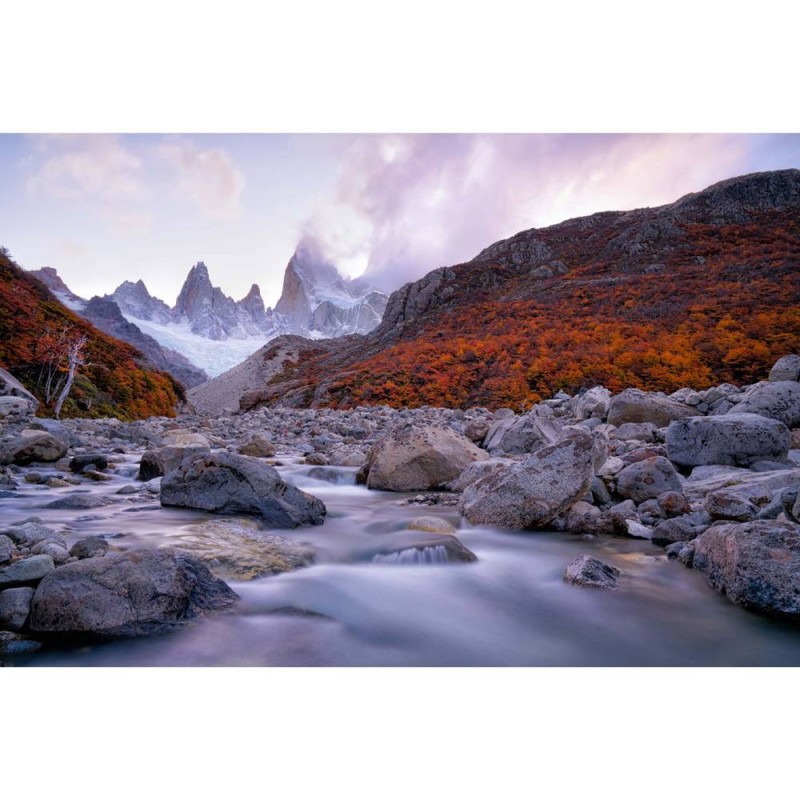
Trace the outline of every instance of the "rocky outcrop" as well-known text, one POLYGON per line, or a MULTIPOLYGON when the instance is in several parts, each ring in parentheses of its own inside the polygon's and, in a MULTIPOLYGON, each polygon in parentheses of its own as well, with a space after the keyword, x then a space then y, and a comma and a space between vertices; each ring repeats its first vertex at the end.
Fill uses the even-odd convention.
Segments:
POLYGON ((88 559, 65 565, 45 576, 37 588, 31 604, 30 629, 34 635, 68 638, 72 640, 99 639, 145 635, 171 628, 229 608, 236 602, 237 596, 223 581, 214 578, 203 563, 191 557, 166 551, 139 550, 88 559))
POLYGON ((270 527, 281 528, 292 528, 302 525, 318 525, 324 522, 326 510, 322 501, 284 482, 276 470, 258 459, 224 452, 215 453, 184 460, 177 468, 166 475, 161 484, 161 505, 200 509, 215 513, 252 515, 257 517, 270 527))
POLYGON ((460 499, 459 510, 472 524, 487 524, 526 530, 544 526, 570 507, 588 491, 594 476, 594 441, 589 434, 575 432, 507 467, 502 467, 466 487, 460 499))
POLYGON ((763 613, 800 621, 800 525, 791 522, 773 521, 754 521, 738 524, 713 526, 695 540, 693 563, 694 568, 704 573, 712 587, 724 594, 732 603, 763 613))
POLYGON ((761 459, 785 458, 789 449, 790 437, 788 429, 781 422, 751 413, 731 413, 723 415, 675 420, 669 426, 666 433, 667 455, 672 462, 681 466, 716 465, 746 466, 761 459))
POLYGON ((420 426, 406 425, 395 428, 373 447, 366 466, 366 483, 368 488, 392 491, 422 491, 439 488, 456 478, 473 462, 486 459, 488 455, 465 437, 446 426, 420 426))
POLYGON ((113 300, 124 315, 147 321, 151 321, 166 325, 171 319, 171 310, 168 305, 161 300, 150 295, 149 291, 141 279, 135 282, 125 281, 116 288, 112 295, 107 298, 113 300))

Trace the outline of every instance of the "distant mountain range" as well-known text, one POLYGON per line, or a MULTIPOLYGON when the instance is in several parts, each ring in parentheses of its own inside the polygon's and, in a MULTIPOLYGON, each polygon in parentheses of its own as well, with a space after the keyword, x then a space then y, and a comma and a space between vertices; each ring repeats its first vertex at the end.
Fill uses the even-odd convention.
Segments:
POLYGON ((391 294, 381 324, 365 335, 317 342, 290 336, 278 338, 231 372, 191 391, 189 398, 200 410, 245 409, 264 404, 349 407, 361 404, 526 406, 563 389, 570 392, 601 383, 616 392, 628 386, 668 391, 725 381, 741 384, 757 381, 780 355, 800 351, 800 169, 742 175, 660 207, 596 213, 545 228, 527 230, 487 247, 468 263, 437 269, 391 294))
POLYGON ((294 334, 315 339, 367 333, 380 323, 388 298, 362 280, 351 280, 341 276, 335 266, 326 260, 312 241, 304 240, 298 246, 285 271, 282 294, 274 310, 266 307, 256 283, 242 300, 236 301, 212 284, 208 269, 202 261, 192 266, 173 307, 151 295, 143 281, 125 281, 110 295, 86 300, 75 295, 51 266, 31 271, 68 307, 108 333, 139 348, 153 365, 168 371, 189 389, 239 363, 270 340, 283 334, 294 334))

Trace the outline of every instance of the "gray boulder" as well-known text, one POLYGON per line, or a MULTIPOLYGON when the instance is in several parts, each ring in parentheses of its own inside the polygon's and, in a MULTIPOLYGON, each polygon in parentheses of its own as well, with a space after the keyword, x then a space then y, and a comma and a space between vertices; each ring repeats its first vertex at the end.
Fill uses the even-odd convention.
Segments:
POLYGON ((80 559, 92 558, 105 555, 109 548, 109 544, 104 538, 97 536, 93 536, 77 541, 71 548, 69 552, 70 556, 80 559))
POLYGON ((324 522, 326 509, 322 501, 284 482, 277 471, 259 459, 225 452, 218 452, 184 460, 178 468, 168 473, 161 482, 161 505, 192 508, 225 514, 244 514, 258 517, 271 527, 292 528, 302 525, 318 525, 324 522))
POLYGON ((4 565, 12 561, 15 551, 14 542, 6 535, 0 535, 0 566, 4 565))
POLYGON ((672 462, 682 466, 717 465, 746 466, 753 462, 767 458, 785 458, 789 449, 789 431, 783 423, 753 413, 736 413, 717 416, 684 419, 671 422, 666 433, 666 444, 668 457, 672 462))
POLYGON ((724 594, 732 603, 766 614, 788 618, 793 621, 800 621, 800 525, 791 522, 759 520, 745 523, 713 526, 695 540, 693 566, 705 574, 712 587, 724 594))
POLYGON ((270 458, 275 456, 276 451, 272 442, 266 435, 257 432, 252 434, 243 441, 238 448, 238 452, 243 455, 264 458, 270 458))
POLYGON ((655 499, 666 492, 680 492, 682 487, 679 476, 670 461, 663 457, 658 456, 633 463, 623 469, 617 476, 617 493, 627 499, 631 499, 637 504, 648 500, 655 499))
POLYGON ((515 462, 505 458, 489 458, 489 459, 477 461, 469 465, 455 480, 450 482, 447 487, 450 491, 461 492, 469 485, 486 476, 515 462))
POLYGON ((749 413, 758 414, 768 418, 780 421, 789 428, 794 428, 800 426, 800 382, 787 380, 768 382, 757 384, 746 392, 743 399, 735 408, 736 413, 749 413))
POLYGON ((68 564, 51 573, 39 584, 33 597, 29 626, 32 633, 80 639, 98 639, 145 635, 167 629, 228 608, 236 602, 237 596, 223 581, 214 578, 203 563, 191 557, 162 550, 138 550, 89 559, 68 564))
POLYGON ((528 529, 543 526, 568 509, 590 489, 594 473, 594 441, 588 433, 575 432, 555 443, 539 450, 520 461, 499 469, 466 487, 459 501, 459 511, 473 524, 489 524, 518 529, 528 529))
POLYGON ((42 555, 35 555, 15 561, 11 564, 0 569, 0 589, 12 588, 36 583, 56 568, 51 555, 42 555))
POLYGON ((604 588, 611 589, 615 588, 622 573, 619 569, 600 560, 588 554, 584 554, 576 558, 567 566, 563 578, 565 582, 576 585, 595 588, 604 588))
POLYGON ((30 587, 17 587, 0 591, 0 629, 18 632, 23 630, 28 619, 32 600, 34 593, 34 589, 30 587))
POLYGON ((182 442, 148 450, 143 453, 140 462, 137 478, 142 481, 148 481, 154 478, 162 476, 175 469, 186 459, 209 454, 210 449, 207 443, 189 441, 188 443, 182 442))
POLYGON ((55 462, 67 453, 67 444, 63 441, 50 433, 38 430, 24 430, 20 436, 5 445, 0 456, 0 463, 12 463, 20 465, 25 465, 35 462, 55 462))
POLYGON ((483 447, 489 451, 501 451, 507 454, 523 454, 530 453, 541 447, 554 442, 563 435, 562 426, 552 417, 552 410, 543 406, 536 406, 529 412, 521 416, 506 417, 494 423, 484 439, 483 447))
POLYGON ((594 419, 603 419, 606 417, 611 399, 611 394, 608 390, 601 386, 597 386, 591 388, 576 395, 570 400, 569 405, 570 409, 575 417, 579 420, 594 419))
POLYGON ((25 398, 12 396, 0 396, 0 418, 30 416, 35 412, 35 405, 25 398))
POLYGON ((88 469, 97 470, 102 470, 107 468, 108 464, 107 456, 101 453, 85 453, 74 456, 69 463, 69 469, 74 473, 81 473, 88 469))
POLYGON ((611 399, 608 415, 608 424, 619 426, 625 423, 651 423, 657 428, 665 427, 675 420, 700 415, 699 411, 661 394, 646 392, 636 389, 627 389, 611 399))
POLYGON ((11 374, 4 369, 0 368, 0 397, 5 397, 18 398, 24 401, 31 410, 30 413, 34 413, 38 407, 39 402, 32 393, 27 390, 22 383, 11 374))
POLYGON ((366 467, 367 472, 366 483, 368 488, 391 491, 421 491, 437 489, 458 477, 472 462, 488 459, 488 454, 466 438, 449 427, 431 424, 422 426, 405 425, 394 428, 374 445, 370 453, 366 467))
POLYGON ((704 501, 704 506, 710 517, 714 520, 726 520, 744 522, 754 519, 759 513, 759 508, 748 499, 731 492, 717 491, 707 495, 704 501))
POLYGON ((796 382, 800 380, 800 355, 795 354, 792 354, 781 357, 775 364, 769 374, 769 382, 790 381, 796 382))

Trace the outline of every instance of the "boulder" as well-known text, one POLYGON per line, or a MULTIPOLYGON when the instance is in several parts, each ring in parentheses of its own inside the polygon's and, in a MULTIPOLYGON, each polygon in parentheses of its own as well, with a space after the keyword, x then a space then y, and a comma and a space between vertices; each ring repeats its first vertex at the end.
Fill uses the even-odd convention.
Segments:
POLYGON ((661 521, 652 531, 651 540, 655 545, 666 547, 674 543, 691 541, 701 534, 709 525, 703 524, 693 513, 661 521))
POLYGON ((490 421, 485 417, 479 417, 468 420, 464 428, 464 435, 472 442, 479 444, 483 442, 491 427, 490 421))
POLYGON ((607 414, 609 405, 611 398, 611 392, 600 385, 581 392, 571 399, 569 403, 569 407, 573 414, 578 420, 595 419, 604 419, 607 414))
POLYGON ((77 455, 70 459, 69 468, 73 473, 81 473, 88 469, 99 470, 107 469, 108 464, 108 460, 106 455, 99 453, 87 453, 77 455))
POLYGON ((141 457, 137 478, 142 481, 148 481, 154 478, 163 476, 175 469, 186 459, 209 454, 210 450, 208 444, 192 442, 165 446, 145 451, 141 457))
POLYGON ((29 400, 23 397, 7 396, 0 396, 0 418, 28 416, 32 415, 35 411, 36 406, 29 400))
POLYGON ((84 510, 97 508, 113 504, 115 501, 111 498, 101 495, 85 493, 77 493, 66 495, 45 505, 44 508, 51 509, 61 509, 84 510))
POLYGON ((589 491, 594 473, 594 442, 590 434, 574 432, 556 443, 543 448, 520 461, 499 469, 466 487, 459 501, 459 510, 471 523, 497 525, 510 528, 529 529, 543 526, 568 509, 589 491))
POLYGON ((512 460, 504 458, 490 458, 485 460, 477 461, 469 465, 455 480, 450 482, 447 488, 455 492, 462 492, 467 486, 481 478, 513 463, 512 460))
POLYGON ((489 451, 501 451, 507 454, 523 454, 530 453, 541 447, 554 442, 563 435, 562 426, 552 417, 552 410, 544 406, 535 406, 530 412, 521 416, 506 417, 494 423, 484 439, 483 447, 489 451))
POLYGON ((573 560, 566 568, 563 578, 565 582, 576 585, 595 588, 606 588, 611 589, 615 588, 622 573, 619 569, 604 562, 588 554, 584 554, 573 560))
POLYGON ((800 427, 800 382, 787 380, 761 383, 754 386, 746 392, 741 402, 736 405, 735 414, 746 413, 757 414, 780 422, 789 428, 800 427))
POLYGON ((693 566, 704 574, 713 588, 722 593, 733 603, 766 614, 787 618, 795 622, 800 621, 800 525, 791 522, 758 520, 744 523, 713 526, 695 540, 693 566))
POLYGON ((248 437, 239 445, 238 452, 243 455, 264 458, 270 458, 275 456, 276 452, 275 448, 271 440, 265 435, 261 433, 254 433, 248 437))
POLYGON ((691 507, 686 497, 678 491, 668 491, 658 497, 657 499, 662 515, 667 519, 687 514, 691 512, 691 507))
POLYGON ((20 465, 25 465, 35 462, 54 462, 64 456, 67 451, 67 444, 55 436, 45 431, 35 430, 24 430, 21 435, 4 446, 0 458, 0 463, 12 463, 20 465))
POLYGON ((28 413, 34 413, 38 407, 39 402, 32 393, 28 391, 20 381, 4 369, 0 368, 0 397, 4 397, 17 398, 23 401, 32 410, 28 413))
POLYGON ((6 535, 0 535, 0 566, 4 565, 10 562, 14 556, 15 550, 14 542, 6 535))
POLYGON ((225 452, 217 452, 184 460, 178 468, 168 473, 161 482, 161 505, 200 509, 215 513, 252 515, 258 517, 271 527, 292 528, 302 525, 318 525, 324 522, 326 509, 322 501, 284 482, 276 470, 259 459, 225 452))
POLYGON ((710 517, 714 520, 728 520, 744 522, 754 519, 759 514, 759 508, 747 499, 733 493, 724 491, 708 493, 704 501, 704 506, 710 517))
POLYGON ((455 534, 457 529, 449 522, 441 517, 423 516, 411 520, 406 526, 408 530, 422 531, 424 532, 444 534, 455 534))
POLYGON ((736 413, 717 416, 684 419, 671 422, 666 433, 666 444, 668 456, 672 462, 682 466, 719 465, 746 466, 756 461, 767 458, 785 458, 789 448, 789 431, 783 423, 753 413, 736 413))
POLYGON ((619 426, 625 423, 651 423, 657 428, 665 427, 675 420, 700 415, 699 411, 661 394, 646 392, 636 389, 627 389, 611 399, 608 415, 608 424, 619 426))
POLYGON ((800 381, 800 355, 795 354, 792 354, 781 357, 775 364, 769 374, 769 382, 791 381, 795 382, 800 381))
POLYGON ((624 498, 631 499, 637 504, 651 499, 655 499, 666 492, 680 492, 682 487, 680 479, 673 465, 665 458, 658 456, 633 463, 623 469, 617 476, 617 493, 624 498))
POLYGON ((381 537, 380 541, 364 550, 360 557, 376 563, 389 564, 403 564, 414 565, 444 563, 471 563, 477 561, 477 558, 455 535, 428 533, 409 530, 381 537))
POLYGON ((368 457, 366 483, 368 488, 392 491, 422 491, 440 488, 457 477, 473 462, 487 459, 488 455, 465 437, 448 427, 430 424, 422 426, 405 425, 396 427, 375 444, 368 457))
POLYGON ((67 564, 51 573, 39 584, 33 597, 29 627, 34 634, 93 639, 146 635, 173 627, 228 608, 236 602, 237 596, 223 581, 214 578, 203 563, 191 557, 162 550, 147 549, 114 554, 67 564))
POLYGON ((109 550, 109 544, 103 537, 93 536, 78 541, 72 547, 69 552, 70 556, 74 557, 80 560, 102 556, 109 550))
POLYGON ((34 593, 34 589, 30 587, 10 588, 0 591, 0 629, 18 632, 23 630, 28 619, 32 600, 34 593))
POLYGON ((36 583, 55 569, 54 561, 50 555, 43 554, 30 556, 16 561, 0 569, 0 589, 12 588, 36 583))
POLYGON ((655 440, 656 425, 650 423, 641 423, 627 422, 621 424, 614 432, 614 438, 624 441, 634 440, 652 444, 655 440))

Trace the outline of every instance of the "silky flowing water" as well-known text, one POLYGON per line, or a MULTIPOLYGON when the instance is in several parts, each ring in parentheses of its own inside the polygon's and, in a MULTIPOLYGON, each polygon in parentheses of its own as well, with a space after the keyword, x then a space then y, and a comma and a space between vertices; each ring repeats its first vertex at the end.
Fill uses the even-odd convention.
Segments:
MULTIPOLYGON (((323 499, 329 511, 324 526, 275 532, 297 543, 310 543, 317 551, 315 564, 301 570, 229 584, 242 598, 234 610, 158 636, 63 650, 44 650, 30 656, 5 659, 12 664, 36 666, 418 666, 553 666, 800 665, 800 630, 734 607, 709 587, 703 576, 667 559, 664 551, 643 540, 598 537, 590 540, 558 532, 521 533, 467 525, 452 508, 402 505, 411 495, 376 492, 354 485, 355 469, 324 468, 333 481, 310 478, 311 467, 291 463, 279 468, 285 479, 323 499), (401 531, 415 516, 441 516, 458 528, 458 538, 479 557, 477 563, 444 563, 443 547, 378 555, 380 538, 401 531), (589 589, 563 583, 565 565, 582 552, 592 554, 622 569, 625 574, 617 591, 589 589)), ((116 489, 134 482, 138 457, 131 456, 109 483, 79 487, 83 491, 113 496, 117 504, 86 511, 46 509, 41 506, 77 489, 46 489, 24 483, 16 496, 0 499, 2 522, 15 522, 34 515, 59 531, 69 543, 89 535, 106 535, 114 548, 164 545, 199 522, 220 517, 186 510, 161 508, 157 497, 115 496, 116 489)))

